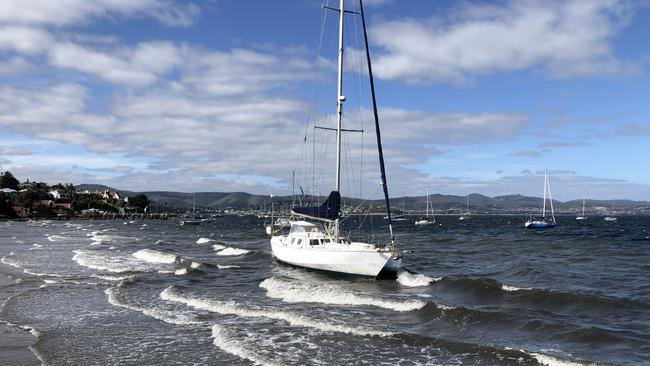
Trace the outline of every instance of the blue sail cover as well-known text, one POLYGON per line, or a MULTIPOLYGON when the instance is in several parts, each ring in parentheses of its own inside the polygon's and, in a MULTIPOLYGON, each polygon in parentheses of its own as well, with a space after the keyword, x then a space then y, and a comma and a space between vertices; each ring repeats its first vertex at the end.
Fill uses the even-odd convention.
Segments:
POLYGON ((327 199, 321 206, 317 207, 313 206, 309 207, 294 207, 291 211, 297 214, 314 218, 319 219, 330 220, 334 220, 339 217, 340 205, 340 193, 337 191, 332 191, 327 199))

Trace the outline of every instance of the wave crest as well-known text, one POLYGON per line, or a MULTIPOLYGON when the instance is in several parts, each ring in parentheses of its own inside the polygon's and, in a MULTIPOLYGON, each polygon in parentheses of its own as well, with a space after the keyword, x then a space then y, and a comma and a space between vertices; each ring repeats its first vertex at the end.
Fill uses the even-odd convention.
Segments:
POLYGON ((290 312, 265 309, 257 309, 231 301, 225 302, 217 300, 194 297, 181 293, 172 285, 161 292, 160 296, 163 300, 181 303, 194 308, 226 315, 232 315, 244 317, 262 318, 283 321, 288 323, 293 326, 298 326, 317 329, 326 332, 335 332, 363 336, 391 336, 393 333, 388 332, 349 326, 311 318, 290 312))
POLYGON ((417 273, 412 273, 405 270, 401 270, 398 274, 397 282, 404 286, 411 287, 418 287, 427 286, 433 282, 439 281, 443 277, 435 277, 437 278, 427 276, 423 274, 417 273))
POLYGON ((303 282, 289 281, 282 280, 275 277, 271 277, 261 282, 259 286, 267 291, 267 296, 285 301, 293 303, 300 302, 319 303, 337 305, 350 305, 373 306, 402 312, 416 310, 423 308, 427 303, 420 300, 390 300, 368 295, 355 293, 337 286, 325 284, 320 285, 303 282))

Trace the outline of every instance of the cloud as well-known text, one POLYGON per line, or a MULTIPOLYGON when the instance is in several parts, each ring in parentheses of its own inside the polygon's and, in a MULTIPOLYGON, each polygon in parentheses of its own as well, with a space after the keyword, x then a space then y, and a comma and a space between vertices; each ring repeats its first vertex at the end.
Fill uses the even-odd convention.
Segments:
POLYGON ((157 81, 161 75, 169 72, 181 62, 181 50, 172 43, 168 42, 153 42, 141 43, 132 49, 119 49, 113 52, 102 52, 90 49, 74 43, 67 42, 54 44, 49 51, 50 64, 60 68, 67 68, 93 75, 110 82, 126 86, 137 87, 147 86, 157 81))
POLYGON ((621 135, 630 136, 646 135, 650 135, 650 124, 632 123, 627 123, 629 124, 624 124, 617 129, 617 134, 621 135))
POLYGON ((4 26, 0 25, 0 51, 11 51, 29 55, 39 54, 43 52, 50 46, 53 41, 52 37, 49 32, 36 28, 21 26, 4 26))
POLYGON ((542 157, 542 153, 540 151, 528 149, 521 149, 514 153, 510 154, 512 156, 521 156, 535 158, 540 158, 542 157))
POLYGON ((515 113, 467 113, 463 112, 447 113, 432 115, 416 111, 409 111, 402 109, 388 108, 381 111, 381 119, 391 123, 383 125, 389 129, 384 135, 388 144, 396 140, 404 142, 445 145, 475 144, 494 141, 507 140, 519 135, 531 122, 528 116, 515 113))
POLYGON ((501 6, 463 3, 446 19, 431 17, 427 19, 406 18, 380 22, 372 25, 371 40, 380 49, 375 63, 378 76, 385 79, 400 80, 414 84, 426 84, 436 82, 464 83, 476 76, 529 69, 539 69, 556 78, 621 73, 628 72, 633 68, 615 57, 612 42, 625 24, 633 8, 630 3, 610 0, 592 1, 516 1, 512 0, 501 6))
POLYGON ((46 26, 61 26, 76 25, 89 22, 92 18, 108 18, 115 15, 124 16, 135 16, 140 14, 150 16, 169 26, 190 26, 201 10, 192 3, 180 4, 170 0, 132 0, 126 1, 104 0, 61 0, 57 1, 43 0, 3 0, 0 4, 0 23, 46 26))
POLYGON ((589 146, 589 143, 582 141, 566 142, 568 141, 545 141, 541 143, 540 142, 539 147, 543 149, 558 148, 565 148, 578 147, 589 146))
POLYGON ((16 147, 7 146, 5 147, 0 147, 0 155, 14 155, 25 156, 32 155, 32 152, 28 150, 16 147))
POLYGON ((0 60, 0 75, 4 75, 8 74, 13 75, 23 73, 31 68, 31 66, 24 58, 20 57, 12 57, 6 60, 0 60))

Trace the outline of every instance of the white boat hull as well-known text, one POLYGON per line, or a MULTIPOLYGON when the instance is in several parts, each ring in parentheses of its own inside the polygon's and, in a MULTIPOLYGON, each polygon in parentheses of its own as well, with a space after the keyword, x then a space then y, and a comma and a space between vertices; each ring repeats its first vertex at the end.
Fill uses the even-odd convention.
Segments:
POLYGON ((414 222, 415 225, 430 225, 435 224, 435 221, 423 220, 419 220, 414 222))
POLYGON ((401 257, 398 251, 378 249, 371 245, 360 243, 345 244, 341 243, 332 243, 324 245, 306 246, 298 246, 289 244, 286 236, 273 236, 271 240, 272 251, 275 258, 282 262, 301 267, 324 271, 340 273, 351 275, 370 277, 377 277, 383 269, 395 273, 401 266, 401 257))

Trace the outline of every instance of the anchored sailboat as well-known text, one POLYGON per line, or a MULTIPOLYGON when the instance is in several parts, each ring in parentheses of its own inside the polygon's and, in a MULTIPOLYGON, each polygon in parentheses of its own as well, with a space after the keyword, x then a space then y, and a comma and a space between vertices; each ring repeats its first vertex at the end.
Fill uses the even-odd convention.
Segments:
MULTIPOLYGON (((403 191, 402 198, 402 208, 401 213, 393 215, 392 218, 393 221, 405 221, 409 219, 405 216, 406 211, 405 206, 405 196, 403 191)), ((385 216, 384 219, 388 219, 388 216, 385 216)))
POLYGON ((431 205, 431 201, 429 193, 429 188, 427 185, 426 206, 426 218, 420 218, 413 223, 416 225, 426 225, 435 224, 436 220, 435 219, 435 214, 433 214, 433 211, 431 205), (429 214, 430 210, 430 206, 433 215, 431 220, 429 214))
POLYGON ((196 219, 195 215, 196 209, 196 194, 194 193, 193 197, 193 201, 192 218, 190 219, 182 220, 180 223, 181 226, 190 225, 198 225, 202 222, 200 219, 196 219))
POLYGON ((401 266, 402 254, 395 247, 382 147, 374 85, 362 0, 359 0, 360 12, 356 13, 345 9, 344 0, 340 0, 339 9, 325 8, 339 12, 337 103, 336 151, 336 169, 335 188, 321 206, 313 207, 293 207, 289 235, 276 235, 275 230, 270 230, 273 235, 270 240, 273 254, 278 261, 301 267, 351 275, 365 276, 375 278, 383 272, 394 274, 401 266), (343 91, 344 16, 349 13, 360 14, 365 46, 377 141, 381 179, 387 212, 390 235, 390 243, 383 245, 353 241, 341 236, 341 198, 340 194, 341 172, 341 137, 343 118, 343 105, 346 100, 343 91))
POLYGON ((617 221, 618 218, 614 216, 615 213, 614 208, 614 200, 612 200, 612 209, 609 216, 604 217, 604 221, 612 222, 617 221))
POLYGON ((535 219, 531 218, 525 222, 525 228, 530 229, 546 229, 555 227, 556 221, 554 215, 553 203, 550 188, 550 183, 548 177, 548 172, 549 171, 545 170, 544 177, 544 193, 542 215, 542 219, 535 219), (550 203, 551 213, 551 220, 546 219, 546 207, 547 191, 550 203))
POLYGON ((582 213, 580 216, 576 217, 576 220, 585 220, 588 218, 585 215, 585 198, 583 198, 582 213))

